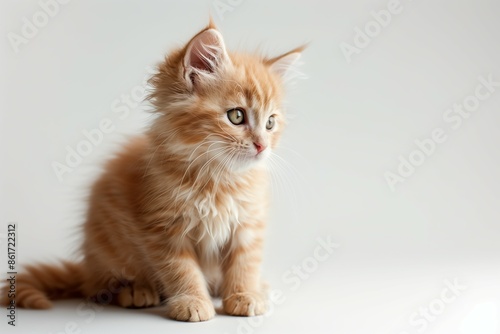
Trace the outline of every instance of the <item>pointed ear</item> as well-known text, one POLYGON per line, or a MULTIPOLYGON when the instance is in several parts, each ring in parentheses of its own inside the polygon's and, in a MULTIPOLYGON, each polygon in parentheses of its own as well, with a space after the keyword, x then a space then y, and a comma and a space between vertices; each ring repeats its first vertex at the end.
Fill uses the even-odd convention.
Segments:
POLYGON ((270 59, 265 60, 264 63, 269 66, 271 71, 283 78, 287 76, 292 69, 296 66, 301 55, 306 46, 305 45, 297 48, 277 57, 270 59))
POLYGON ((223 66, 230 64, 230 60, 226 50, 222 35, 210 24, 208 28, 196 35, 187 45, 183 61, 184 71, 184 78, 190 88, 196 86, 198 82, 204 78, 208 79, 215 78, 217 74, 223 66))

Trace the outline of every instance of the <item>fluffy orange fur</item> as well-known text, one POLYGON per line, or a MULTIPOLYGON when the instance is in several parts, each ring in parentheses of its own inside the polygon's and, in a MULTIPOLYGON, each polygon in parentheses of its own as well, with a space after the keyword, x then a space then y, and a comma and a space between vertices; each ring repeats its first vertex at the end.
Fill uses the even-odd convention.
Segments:
MULTIPOLYGON (((182 48, 172 52, 158 68, 158 73, 150 80, 154 89, 149 97, 158 116, 145 134, 132 140, 106 166, 104 172, 92 188, 87 216, 84 226, 83 261, 79 263, 63 263, 58 266, 46 265, 30 266, 17 277, 17 295, 15 301, 18 307, 41 309, 51 308, 51 299, 86 297, 102 303, 112 302, 125 307, 148 307, 165 302, 165 314, 174 319, 186 321, 205 321, 216 314, 210 296, 221 296, 226 314, 246 316, 263 314, 266 309, 266 294, 260 274, 264 229, 267 221, 268 197, 268 175, 265 162, 276 146, 285 123, 282 107, 283 76, 300 55, 302 47, 268 60, 260 56, 228 52, 218 29, 211 23, 182 48)), ((4 287, 2 300, 4 304, 10 303, 4 287)))

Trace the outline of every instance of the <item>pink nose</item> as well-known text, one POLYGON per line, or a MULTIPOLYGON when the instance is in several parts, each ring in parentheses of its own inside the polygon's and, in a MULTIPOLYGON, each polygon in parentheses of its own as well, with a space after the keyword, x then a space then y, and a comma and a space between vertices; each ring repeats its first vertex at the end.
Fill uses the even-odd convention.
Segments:
POLYGON ((267 148, 266 147, 266 146, 263 145, 259 143, 255 142, 253 143, 257 151, 257 155, 258 154, 267 148))

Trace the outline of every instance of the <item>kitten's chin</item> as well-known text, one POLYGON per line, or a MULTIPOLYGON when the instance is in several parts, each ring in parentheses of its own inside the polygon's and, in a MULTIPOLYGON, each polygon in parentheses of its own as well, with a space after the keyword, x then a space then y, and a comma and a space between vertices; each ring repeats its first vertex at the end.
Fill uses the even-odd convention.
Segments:
POLYGON ((265 162, 270 154, 270 150, 268 149, 258 154, 252 153, 244 153, 238 156, 235 162, 231 167, 232 170, 236 172, 243 172, 254 168, 259 167, 265 164, 265 162))

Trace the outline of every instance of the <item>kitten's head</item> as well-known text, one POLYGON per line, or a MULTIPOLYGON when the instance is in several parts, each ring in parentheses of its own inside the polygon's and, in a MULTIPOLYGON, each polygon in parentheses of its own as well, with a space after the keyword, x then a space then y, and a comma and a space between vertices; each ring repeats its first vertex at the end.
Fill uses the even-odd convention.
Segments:
POLYGON ((299 57, 303 47, 298 48, 274 58, 265 58, 254 55, 231 53, 226 50, 222 36, 211 22, 210 25, 193 37, 185 47, 170 54, 159 68, 159 72, 150 80, 154 88, 150 98, 160 115, 152 127, 153 133, 162 149, 191 161, 202 164, 208 163, 229 168, 233 170, 241 170, 254 166, 268 157, 277 144, 285 123, 285 116, 282 109, 282 101, 284 77, 299 57))

